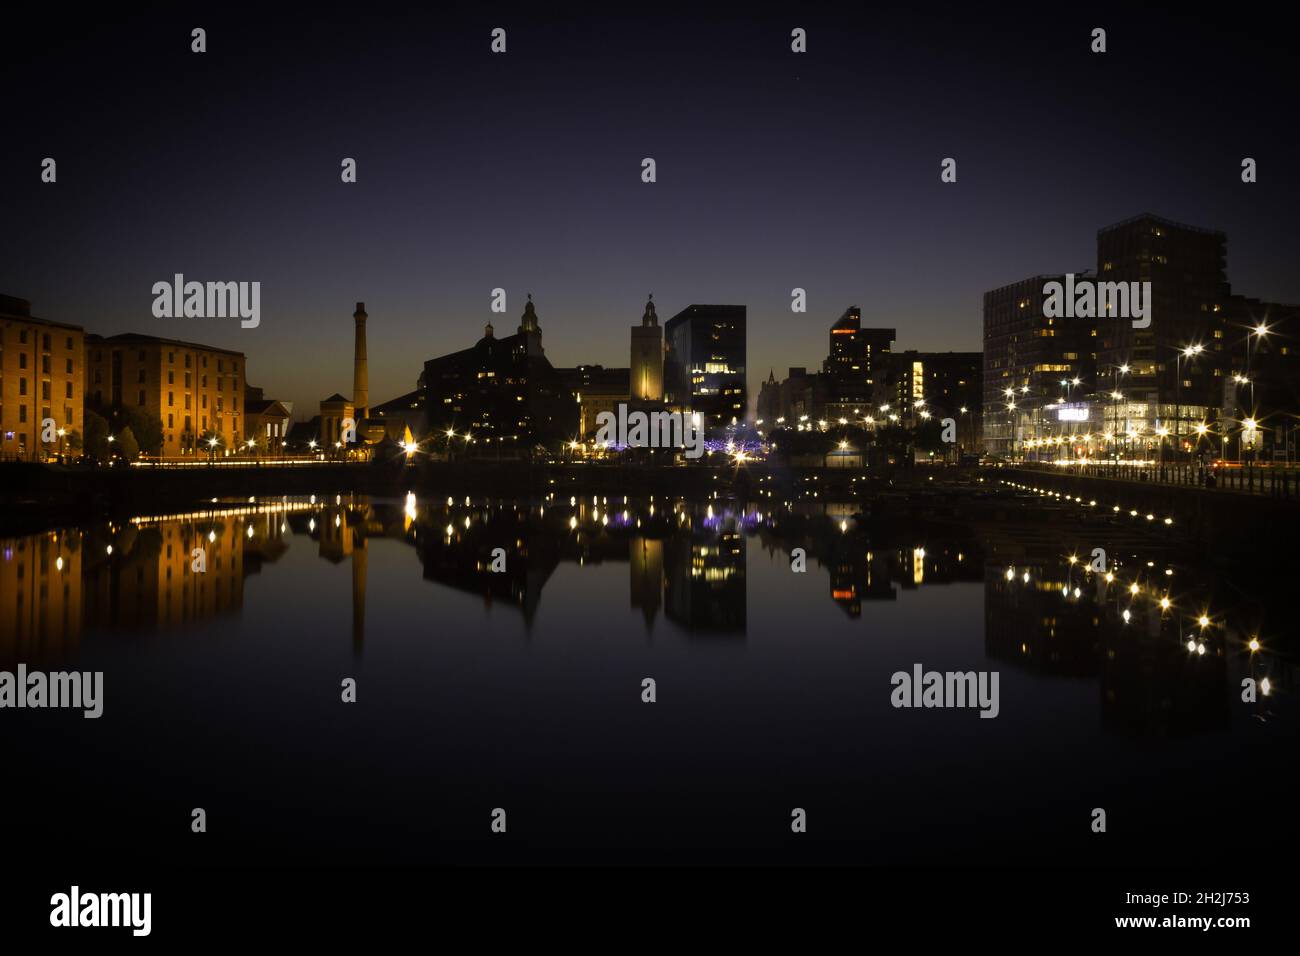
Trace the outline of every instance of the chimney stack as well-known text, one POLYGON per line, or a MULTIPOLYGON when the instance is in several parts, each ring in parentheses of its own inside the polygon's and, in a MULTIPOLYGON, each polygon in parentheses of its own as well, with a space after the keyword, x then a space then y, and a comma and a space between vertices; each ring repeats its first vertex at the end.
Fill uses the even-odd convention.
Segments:
POLYGON ((367 316, 363 302, 358 302, 354 313, 355 329, 353 398, 354 412, 358 426, 368 417, 368 368, 365 324, 367 316))

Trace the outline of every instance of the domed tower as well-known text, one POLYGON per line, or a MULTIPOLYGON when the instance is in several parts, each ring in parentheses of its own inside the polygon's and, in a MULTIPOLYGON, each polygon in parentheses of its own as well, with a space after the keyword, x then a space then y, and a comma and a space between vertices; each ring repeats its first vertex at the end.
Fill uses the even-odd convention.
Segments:
POLYGON ((528 356, 541 356, 543 352, 541 341, 542 335, 531 294, 528 294, 527 302, 517 333, 523 338, 525 350, 528 356))
POLYGON ((662 329, 659 325, 652 294, 647 301, 640 325, 632 326, 631 333, 630 388, 633 401, 663 401, 663 342, 662 329))

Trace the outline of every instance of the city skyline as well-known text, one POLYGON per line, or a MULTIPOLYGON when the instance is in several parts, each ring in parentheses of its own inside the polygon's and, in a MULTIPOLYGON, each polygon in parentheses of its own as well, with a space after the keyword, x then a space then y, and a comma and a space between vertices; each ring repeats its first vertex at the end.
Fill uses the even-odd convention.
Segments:
POLYGON ((910 347, 937 352, 979 348, 981 294, 1026 276, 1082 269, 1093 260, 1092 231, 1144 211, 1232 235, 1230 282, 1269 301, 1300 301, 1285 220, 1298 208, 1268 90, 1285 58, 1269 56, 1269 34, 1245 38, 1180 19, 1139 15, 1106 17, 1112 43, 1099 70, 1084 27, 1026 26, 1012 14, 958 14, 921 26, 892 19, 760 13, 742 26, 706 20, 685 33, 651 17, 552 23, 507 16, 508 52, 494 58, 488 47, 493 22, 461 11, 443 19, 351 23, 332 16, 252 33, 211 17, 207 53, 189 52, 190 23, 177 17, 111 24, 81 40, 33 13, 20 53, 42 68, 20 72, 12 112, 27 145, 0 158, 5 205, 25 227, 0 238, 0 289, 33 301, 36 314, 111 335, 127 331, 203 342, 255 356, 254 379, 301 408, 349 385, 347 304, 365 300, 373 317, 369 361, 376 403, 414 389, 419 361, 472 339, 491 317, 492 289, 505 288, 512 320, 531 291, 549 331, 548 353, 557 365, 626 365, 625 328, 640 317, 647 292, 655 292, 665 317, 693 302, 742 302, 748 306, 750 396, 770 370, 814 362, 824 323, 856 303, 866 325, 893 327, 910 347), (206 280, 261 281, 265 319, 259 327, 150 317, 151 285, 178 272, 206 280), (1182 60, 1198 49, 1249 67, 1257 97, 1204 86, 1182 60), (1056 111, 1030 81, 1053 58, 1075 67, 1051 78, 1074 106, 1056 111), (1258 183, 1240 182, 1241 142, 1261 164, 1258 183), (178 87, 161 90, 145 66, 161 56, 178 87), (1162 76, 1162 100, 1131 102, 1153 72, 1162 76), (809 53, 789 52, 792 20, 808 29, 809 53), (1010 42, 1035 44, 1034 65, 1004 56, 1010 42), (341 348, 323 348, 320 337, 336 315, 341 348), (251 78, 274 65, 281 84, 266 91, 251 78), (57 183, 40 182, 40 160, 59 159, 57 183), (958 159, 958 182, 940 183, 942 158, 958 159), (340 182, 342 158, 358 160, 358 182, 340 182), (790 312, 792 289, 807 291, 807 313, 790 312), (642 158, 656 158, 657 182, 641 182, 642 158), (1017 132, 989 139, 989 102, 997 125, 1017 132), (82 96, 92 76, 102 93, 82 96))

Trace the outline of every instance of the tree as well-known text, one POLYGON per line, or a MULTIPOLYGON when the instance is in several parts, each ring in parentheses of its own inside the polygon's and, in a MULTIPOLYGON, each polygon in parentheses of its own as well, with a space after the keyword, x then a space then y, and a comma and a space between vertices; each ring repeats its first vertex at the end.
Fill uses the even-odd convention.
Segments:
POLYGON ((141 450, 149 454, 158 454, 162 449, 164 434, 162 421, 160 417, 151 414, 143 409, 133 408, 123 408, 122 418, 126 427, 130 428, 141 450))
POLYGON ((121 431, 116 437, 116 451, 128 462, 134 461, 140 453, 140 447, 132 429, 128 426, 121 431))
POLYGON ((139 447, 149 454, 156 454, 160 452, 163 444, 164 432, 162 419, 141 408, 122 406, 115 407, 87 402, 86 411, 87 418, 93 412, 108 421, 111 430, 131 429, 139 447))
POLYGON ((917 448, 922 451, 929 452, 938 452, 945 449, 945 444, 942 439, 942 426, 941 421, 932 417, 917 424, 913 431, 913 439, 917 448))
POLYGON ((83 442, 86 455, 97 463, 105 461, 109 458, 111 449, 108 442, 109 426, 106 418, 88 408, 84 412, 85 437, 83 442))

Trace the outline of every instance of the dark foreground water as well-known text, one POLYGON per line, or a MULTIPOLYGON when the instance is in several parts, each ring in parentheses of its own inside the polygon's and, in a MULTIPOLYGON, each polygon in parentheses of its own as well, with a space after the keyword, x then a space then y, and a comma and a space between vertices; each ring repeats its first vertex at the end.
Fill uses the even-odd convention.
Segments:
POLYGON ((1297 849, 1287 791, 1296 743, 1293 666, 1283 648, 1289 601, 1239 593, 1168 544, 1129 535, 1120 524, 1075 525, 1016 500, 971 522, 855 519, 852 506, 607 499, 371 501, 330 497, 212 504, 208 510, 3 540, 0 667, 104 672, 103 718, 50 710, 0 710, 7 850, 90 862, 292 864, 628 861, 1153 864, 1277 861, 1297 849), (998 672, 998 717, 981 720, 977 709, 902 709, 891 706, 892 673, 925 670, 998 672), (1114 582, 1087 570, 1093 547, 1105 547, 1114 582), (1246 677, 1270 682, 1254 704, 1240 700, 1246 677), (207 834, 191 833, 191 810, 206 810, 207 834), (792 809, 807 811, 807 833, 791 833, 792 809), (491 832, 493 809, 505 809, 507 833, 491 832), (791 572, 792 549, 805 550, 807 572, 791 572), (357 703, 341 702, 344 679, 356 680, 357 703), (1092 832, 1094 808, 1106 810, 1106 833, 1092 832), (656 702, 642 702, 643 678, 655 680, 656 702), (493 573, 493 548, 504 549, 505 572, 493 573))

